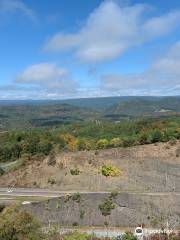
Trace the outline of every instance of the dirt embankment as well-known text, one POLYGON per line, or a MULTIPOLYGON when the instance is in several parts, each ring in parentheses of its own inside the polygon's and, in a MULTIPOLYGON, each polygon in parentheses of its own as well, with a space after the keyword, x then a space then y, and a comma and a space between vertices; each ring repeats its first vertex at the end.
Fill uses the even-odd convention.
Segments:
POLYGON ((180 154, 177 152, 180 152, 180 142, 177 142, 174 146, 169 143, 162 143, 126 148, 122 148, 93 151, 87 151, 68 153, 61 153, 55 156, 53 160, 49 162, 49 157, 41 161, 37 159, 23 166, 0 177, 0 187, 10 186, 13 187, 26 187, 45 188, 63 190, 80 190, 101 191, 105 190, 132 191, 146 191, 153 192, 180 191, 180 154), (103 165, 110 165, 115 166, 121 169, 121 174, 117 177, 108 177, 102 176, 100 170, 103 165), (71 175, 71 169, 77 168, 81 171, 79 175, 71 175))

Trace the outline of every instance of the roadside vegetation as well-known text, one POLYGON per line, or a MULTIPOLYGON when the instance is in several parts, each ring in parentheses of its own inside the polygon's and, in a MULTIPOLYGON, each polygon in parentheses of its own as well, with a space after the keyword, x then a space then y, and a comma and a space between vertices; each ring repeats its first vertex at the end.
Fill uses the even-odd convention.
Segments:
MULTIPOLYGON (((90 122, 66 125, 56 128, 45 128, 26 130, 15 130, 8 132, 1 133, 0 142, 0 163, 4 163, 19 160, 28 161, 35 156, 42 157, 54 152, 67 151, 90 150, 103 149, 121 147, 127 147, 135 145, 147 144, 159 142, 165 142, 169 141, 173 144, 176 140, 180 139, 180 120, 179 116, 174 118, 166 119, 145 119, 130 121, 125 120, 119 123, 114 123, 106 122, 98 123, 90 122)), ((77 174, 77 171, 72 170, 72 174, 77 174)), ((2 168, 1 170, 1 176, 3 173, 2 168)))
MULTIPOLYGON (((90 235, 85 233, 81 233, 77 231, 61 234, 57 227, 53 227, 46 231, 43 231, 43 227, 32 215, 25 211, 21 210, 16 206, 13 206, 0 209, 0 239, 3 240, 111 240, 137 240, 137 237, 130 232, 126 232, 126 233, 117 237, 111 238, 107 237, 103 238, 96 237, 95 235, 90 235)), ((144 238, 144 240, 179 240, 180 238, 179 233, 172 233, 168 236, 165 232, 160 234, 153 234, 150 236, 144 238)))

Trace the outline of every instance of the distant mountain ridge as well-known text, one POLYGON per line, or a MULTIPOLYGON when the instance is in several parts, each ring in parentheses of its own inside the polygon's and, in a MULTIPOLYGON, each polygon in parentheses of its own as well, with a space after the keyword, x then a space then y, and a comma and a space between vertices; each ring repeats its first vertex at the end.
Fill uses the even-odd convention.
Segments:
POLYGON ((162 96, 118 96, 110 97, 80 98, 69 99, 55 100, 0 100, 0 105, 47 105, 52 104, 50 105, 59 104, 67 104, 74 105, 79 107, 83 107, 97 109, 101 110, 119 103, 124 102, 134 101, 136 100, 145 101, 145 100, 154 102, 163 101, 167 101, 165 102, 172 101, 176 101, 180 102, 180 95, 178 96, 166 96, 168 97, 162 96))
POLYGON ((144 99, 141 98, 129 99, 126 101, 119 103, 118 103, 107 109, 106 109, 105 113, 112 114, 121 114, 121 113, 125 115, 134 116, 145 115, 154 114, 156 115, 161 113, 180 112, 180 97, 166 97, 168 98, 148 99, 144 98, 144 99))
POLYGON ((128 96, 126 97, 114 97, 92 98, 57 100, 27 100, 23 101, 19 100, 13 101, 12 100, 6 101, 0 101, 0 125, 1 129, 14 128, 21 128, 42 127, 57 126, 63 124, 86 121, 93 121, 97 120, 106 121, 119 121, 123 119, 135 118, 144 116, 145 117, 160 117, 178 115, 180 114, 180 96, 168 97, 134 97, 128 96))

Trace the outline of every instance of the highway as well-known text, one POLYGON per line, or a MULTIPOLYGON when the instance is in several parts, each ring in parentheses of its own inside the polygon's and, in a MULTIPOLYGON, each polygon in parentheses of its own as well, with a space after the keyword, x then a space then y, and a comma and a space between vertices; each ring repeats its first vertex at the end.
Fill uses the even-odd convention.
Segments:
MULTIPOLYGON (((59 197, 68 194, 73 194, 79 192, 77 193, 86 194, 93 194, 98 193, 100 194, 109 193, 111 192, 103 191, 98 192, 88 191, 77 190, 67 191, 56 191, 45 189, 37 189, 19 188, 10 188, 12 189, 4 188, 0 188, 0 196, 8 196, 15 197, 19 196, 30 197, 59 197)), ((166 196, 173 195, 180 196, 180 192, 136 192, 122 191, 131 194, 145 195, 160 196, 166 196)))

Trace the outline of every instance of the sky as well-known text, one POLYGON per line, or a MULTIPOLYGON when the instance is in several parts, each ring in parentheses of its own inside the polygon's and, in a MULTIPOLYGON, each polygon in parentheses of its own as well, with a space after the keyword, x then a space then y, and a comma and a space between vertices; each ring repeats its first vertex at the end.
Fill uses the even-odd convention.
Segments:
POLYGON ((60 99, 90 97, 119 96, 159 96, 180 95, 180 0, 174 0, 85 0, 4 0, 0 0, 0 99, 60 99))

